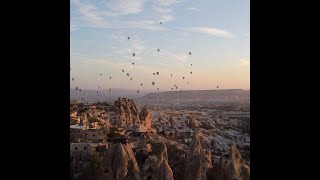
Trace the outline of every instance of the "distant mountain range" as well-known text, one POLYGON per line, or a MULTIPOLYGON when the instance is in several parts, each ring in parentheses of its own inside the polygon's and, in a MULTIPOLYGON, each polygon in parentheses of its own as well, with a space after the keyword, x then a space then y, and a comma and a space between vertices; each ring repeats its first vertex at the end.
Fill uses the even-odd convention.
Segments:
POLYGON ((249 90, 235 89, 226 89, 224 90, 198 90, 178 91, 171 91, 155 93, 149 93, 145 96, 139 98, 139 100, 148 99, 148 100, 152 99, 156 99, 160 98, 170 100, 176 100, 180 99, 185 100, 200 100, 205 101, 214 99, 229 98, 227 99, 240 98, 249 98, 250 96, 250 92, 249 90))
POLYGON ((133 99, 139 102, 159 100, 159 99, 167 101, 181 101, 179 100, 188 101, 209 101, 221 99, 250 99, 250 90, 234 89, 209 90, 196 90, 176 91, 154 92, 150 92, 150 90, 141 90, 138 94, 136 90, 120 89, 114 88, 110 94, 108 90, 103 90, 101 95, 99 91, 99 97, 96 90, 82 90, 82 92, 77 91, 74 89, 70 89, 70 99, 77 99, 81 100, 82 98, 87 99, 89 102, 108 101, 108 102, 117 100, 120 97, 124 97, 128 98, 133 99))
POLYGON ((103 101, 111 102, 116 100, 120 97, 124 97, 134 99, 141 97, 145 95, 151 91, 143 90, 139 90, 139 93, 137 93, 137 90, 130 90, 117 88, 113 88, 110 94, 109 90, 105 90, 99 91, 99 93, 97 93, 97 90, 83 90, 82 88, 81 92, 77 90, 73 89, 70 89, 70 99, 76 99, 81 100, 82 98, 86 99, 90 102, 100 102, 98 101, 105 102, 103 101))

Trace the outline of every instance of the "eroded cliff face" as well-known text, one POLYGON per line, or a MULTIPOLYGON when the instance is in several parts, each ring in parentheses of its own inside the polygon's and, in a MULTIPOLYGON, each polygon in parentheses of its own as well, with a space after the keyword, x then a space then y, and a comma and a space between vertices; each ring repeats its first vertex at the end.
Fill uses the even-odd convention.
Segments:
POLYGON ((131 180, 139 180, 141 179, 139 166, 138 165, 134 154, 130 146, 119 143, 117 143, 108 148, 107 154, 105 158, 102 162, 101 168, 103 171, 103 175, 101 176, 105 179, 116 180, 130 179, 131 180))
POLYGON ((250 178, 250 167, 246 164, 236 146, 237 145, 231 145, 230 149, 221 156, 218 167, 216 168, 214 172, 215 178, 217 180, 249 180, 250 178))

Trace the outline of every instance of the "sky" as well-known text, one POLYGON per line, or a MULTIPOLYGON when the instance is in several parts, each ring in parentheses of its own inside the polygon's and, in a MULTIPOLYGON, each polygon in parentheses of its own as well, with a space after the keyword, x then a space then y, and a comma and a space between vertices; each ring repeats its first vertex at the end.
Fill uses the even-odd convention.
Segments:
POLYGON ((244 0, 71 0, 70 23, 70 53, 71 75, 70 84, 71 88, 93 89, 97 90, 99 86, 103 89, 115 88, 136 89, 159 89, 163 91, 174 89, 174 84, 183 90, 191 90, 216 89, 218 85, 220 89, 250 89, 250 0, 244 0), (158 71, 160 75, 152 75, 158 71), (132 80, 125 74, 129 73, 132 80), (151 82, 155 82, 154 87, 151 82))

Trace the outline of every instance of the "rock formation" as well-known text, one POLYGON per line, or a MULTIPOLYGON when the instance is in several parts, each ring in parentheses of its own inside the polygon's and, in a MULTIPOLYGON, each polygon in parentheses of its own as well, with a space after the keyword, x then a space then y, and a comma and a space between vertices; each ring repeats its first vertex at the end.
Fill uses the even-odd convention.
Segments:
POLYGON ((144 107, 143 108, 140 113, 141 124, 142 124, 146 127, 148 131, 151 131, 151 128, 152 122, 150 113, 146 106, 144 107))
POLYGON ((246 165, 244 160, 243 160, 241 155, 236 146, 236 145, 233 144, 228 151, 221 156, 218 167, 215 170, 215 179, 218 180, 249 180, 250 178, 250 166, 246 165))
POLYGON ((117 118, 118 118, 117 123, 119 126, 124 127, 131 127, 136 124, 140 124, 139 112, 138 111, 136 106, 132 100, 130 99, 123 98, 119 98, 118 101, 116 101, 114 105, 118 115, 117 118))
POLYGON ((151 146, 151 151, 143 166, 143 174, 146 179, 156 180, 160 179, 165 180, 173 180, 173 173, 171 168, 168 163, 168 157, 166 145, 161 143, 152 143, 151 146))
POLYGON ((197 119, 196 121, 195 115, 194 117, 193 115, 189 121, 189 127, 192 127, 190 128, 195 129, 199 127, 200 123, 197 119))
POLYGON ((188 157, 188 161, 186 169, 186 179, 189 180, 206 180, 206 172, 208 167, 208 163, 206 160, 206 156, 205 152, 202 147, 199 137, 196 133, 190 145, 189 150, 188 157))
POLYGON ((102 163, 103 177, 104 179, 117 180, 129 179, 132 180, 139 180, 141 179, 140 174, 140 170, 133 152, 130 146, 128 145, 124 145, 120 143, 117 143, 108 148, 107 154, 105 158, 102 163))

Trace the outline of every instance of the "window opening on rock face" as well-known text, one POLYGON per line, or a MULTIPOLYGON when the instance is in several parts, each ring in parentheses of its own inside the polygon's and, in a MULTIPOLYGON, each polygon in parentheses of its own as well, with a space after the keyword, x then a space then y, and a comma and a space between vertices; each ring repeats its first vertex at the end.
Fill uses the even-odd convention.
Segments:
POLYGON ((75 147, 75 151, 76 150, 79 148, 75 147))
POLYGON ((107 169, 105 169, 104 173, 109 173, 109 170, 107 169))

